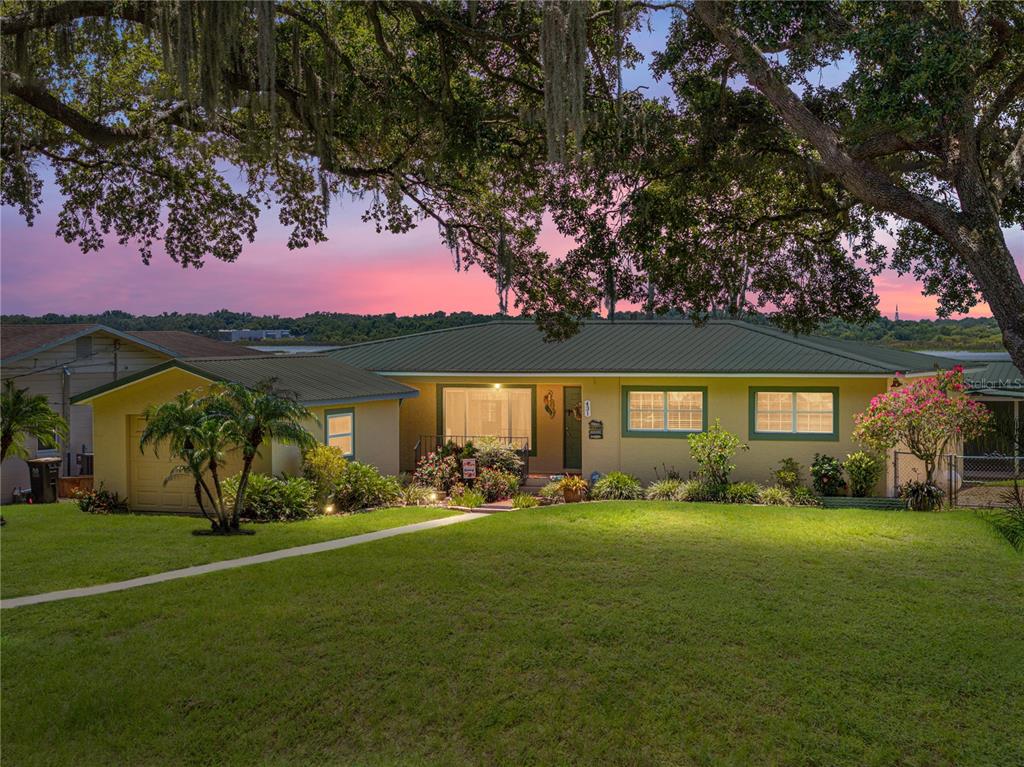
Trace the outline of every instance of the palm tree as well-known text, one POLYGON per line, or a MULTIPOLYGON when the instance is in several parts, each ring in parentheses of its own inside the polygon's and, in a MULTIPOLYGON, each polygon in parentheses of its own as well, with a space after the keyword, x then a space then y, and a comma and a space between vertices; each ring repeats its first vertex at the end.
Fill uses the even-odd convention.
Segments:
POLYGON ((240 447, 243 463, 231 519, 232 528, 237 530, 241 510, 244 506, 245 495, 252 464, 264 442, 270 440, 297 446, 304 450, 315 446, 316 440, 302 424, 314 419, 309 410, 298 402, 292 394, 277 389, 272 378, 249 388, 235 383, 224 384, 218 390, 213 407, 223 419, 231 442, 240 447))
POLYGON ((35 437, 41 445, 47 448, 57 447, 59 438, 66 441, 68 434, 68 426, 64 419, 51 409, 45 396, 29 394, 29 390, 16 388, 12 379, 8 379, 3 382, 3 389, 0 395, 0 463, 9 455, 26 458, 28 454, 25 444, 26 437, 35 437))
POLYGON ((226 533, 231 529, 230 516, 224 502, 219 472, 225 462, 225 453, 231 446, 228 425, 215 411, 216 397, 203 396, 199 390, 183 392, 170 402, 148 407, 144 412, 146 423, 140 441, 140 451, 151 445, 156 455, 160 443, 166 442, 171 456, 182 461, 171 473, 164 483, 184 473, 193 477, 193 491, 201 512, 210 520, 213 530, 226 533), (207 512, 204 496, 210 504, 212 515, 207 512), (205 477, 208 472, 210 481, 205 477))

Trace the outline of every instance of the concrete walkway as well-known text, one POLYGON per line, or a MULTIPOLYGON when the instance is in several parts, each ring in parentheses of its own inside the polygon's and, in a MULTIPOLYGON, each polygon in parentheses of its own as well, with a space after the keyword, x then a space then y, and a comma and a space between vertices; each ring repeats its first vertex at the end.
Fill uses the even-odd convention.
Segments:
POLYGON ((321 542, 262 553, 234 559, 218 561, 110 583, 0 600, 0 609, 4 609, 97 595, 126 590, 148 585, 220 571, 324 552, 429 529, 438 528, 484 517, 488 514, 472 512, 321 542))

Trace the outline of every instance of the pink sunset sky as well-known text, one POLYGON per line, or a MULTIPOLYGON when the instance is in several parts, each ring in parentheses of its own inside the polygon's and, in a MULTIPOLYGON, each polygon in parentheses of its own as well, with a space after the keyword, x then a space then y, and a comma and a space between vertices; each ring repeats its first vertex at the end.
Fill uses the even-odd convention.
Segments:
MULTIPOLYGON (((288 251, 286 230, 277 222, 276 210, 263 213, 255 242, 247 246, 235 264, 210 259, 202 270, 185 270, 157 254, 150 266, 143 265, 136 250, 110 239, 105 250, 86 254, 54 235, 60 202, 52 183, 45 186, 43 212, 30 229, 12 208, 4 207, 0 216, 0 309, 4 313, 96 313, 115 308, 140 315, 167 312, 207 312, 219 309, 296 316, 315 311, 406 314, 465 310, 491 314, 498 308, 493 282, 478 269, 457 273, 450 253, 441 245, 435 225, 428 223, 405 235, 377 234, 373 226, 360 221, 360 203, 334 201, 327 242, 302 250, 288 251)), ((922 296, 914 279, 887 273, 875 279, 882 314, 892 316, 898 304, 901 318, 934 318, 936 300, 922 296)), ((663 44, 670 14, 656 14, 651 28, 633 35, 633 41, 647 58, 663 44)), ((645 65, 624 74, 625 87, 643 87, 650 96, 671 96, 669 84, 655 80, 645 65)), ((550 227, 542 234, 540 246, 559 256, 572 246, 550 227)), ((1024 233, 1013 229, 1006 234, 1019 266, 1024 267, 1024 233)), ((842 63, 820 73, 821 81, 841 81, 848 75, 842 63)), ((971 315, 989 315, 988 307, 980 304, 971 315)))
MULTIPOLYGON (((0 301, 3 313, 92 313, 117 308, 140 315, 167 312, 206 312, 221 309, 296 316, 315 311, 406 314, 465 310, 486 313, 496 312, 497 302, 493 281, 478 269, 456 273, 452 256, 440 243, 435 225, 425 224, 406 235, 377 234, 372 225, 359 221, 360 207, 355 202, 333 213, 328 241, 305 249, 288 251, 286 234, 273 212, 263 214, 255 243, 248 245, 234 264, 210 259, 202 270, 182 269, 167 258, 155 257, 149 267, 142 263, 135 249, 112 242, 101 252, 86 254, 54 235, 58 200, 48 194, 42 215, 28 228, 13 209, 3 208, 0 226, 0 301)), ((914 279, 886 273, 875 279, 882 313, 891 317, 898 304, 901 318, 913 319, 935 317, 935 299, 922 296, 914 279)), ((546 230, 540 244, 555 255, 562 255, 570 244, 552 230, 546 230)), ((1024 235, 1018 229, 1007 232, 1012 251, 1020 264, 1024 261, 1024 235)), ((990 314, 982 304, 970 313, 976 317, 990 314)))

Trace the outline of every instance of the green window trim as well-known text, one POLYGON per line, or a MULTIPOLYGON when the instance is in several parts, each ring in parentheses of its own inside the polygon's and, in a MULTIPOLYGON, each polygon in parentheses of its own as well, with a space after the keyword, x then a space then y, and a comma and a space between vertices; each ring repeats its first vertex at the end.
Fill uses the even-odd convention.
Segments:
POLYGON ((352 452, 344 454, 346 458, 354 458, 356 450, 356 425, 355 410, 352 406, 344 408, 338 408, 326 409, 324 413, 324 444, 329 446, 331 437, 344 436, 351 436, 352 444, 352 452), (343 432, 331 433, 330 426, 331 416, 347 414, 351 416, 351 432, 343 432))
MULTIPOLYGON (((707 431, 708 427, 708 386, 675 386, 641 385, 639 386, 621 386, 621 405, 622 437, 631 438, 687 439, 691 435, 707 431), (629 428, 629 396, 630 392, 700 392, 702 396, 702 425, 700 431, 676 430, 633 430, 629 428)), ((668 400, 666 396, 665 401, 666 411, 668 400)))
MULTIPOLYGON (((437 436, 443 437, 445 433, 444 422, 444 389, 449 388, 481 388, 488 389, 495 388, 495 384, 477 383, 452 383, 436 384, 436 424, 437 436)), ((500 388, 507 389, 529 389, 531 394, 531 404, 530 413, 531 423, 530 428, 531 432, 529 436, 530 446, 529 454, 532 458, 537 456, 537 386, 533 384, 500 384, 500 388)))
POLYGON ((748 440, 799 441, 839 441, 839 387, 791 386, 762 386, 760 387, 749 387, 749 407, 748 440), (832 393, 832 431, 811 433, 803 432, 757 432, 756 427, 756 412, 757 396, 758 392, 818 393, 832 393))

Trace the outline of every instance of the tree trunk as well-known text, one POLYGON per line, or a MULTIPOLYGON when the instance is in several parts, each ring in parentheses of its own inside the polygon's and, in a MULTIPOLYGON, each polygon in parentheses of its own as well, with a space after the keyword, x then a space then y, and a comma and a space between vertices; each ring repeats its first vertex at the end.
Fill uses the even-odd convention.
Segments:
MULTIPOLYGON (((751 84, 766 97, 792 132, 810 143, 818 153, 821 166, 830 173, 855 197, 870 206, 920 224, 944 240, 969 269, 985 301, 989 303, 1003 336, 1004 344, 1017 368, 1024 374, 1024 282, 1009 252, 999 222, 998 205, 976 156, 973 127, 961 131, 955 185, 960 203, 960 211, 936 199, 904 188, 873 164, 851 157, 833 128, 814 115, 782 79, 760 50, 731 24, 729 5, 715 0, 700 0, 693 5, 694 13, 708 28, 719 43, 727 49, 751 84)), ((973 126, 973 113, 965 112, 964 117, 973 126)))
POLYGON ((225 533, 229 528, 229 519, 224 509, 223 494, 216 462, 210 460, 209 468, 214 485, 216 496, 215 502, 217 515, 220 527, 225 533))
POLYGON ((236 495, 231 521, 232 529, 238 529, 240 526, 240 512, 244 505, 244 500, 251 468, 255 455, 244 454, 243 459, 243 466, 236 495))

